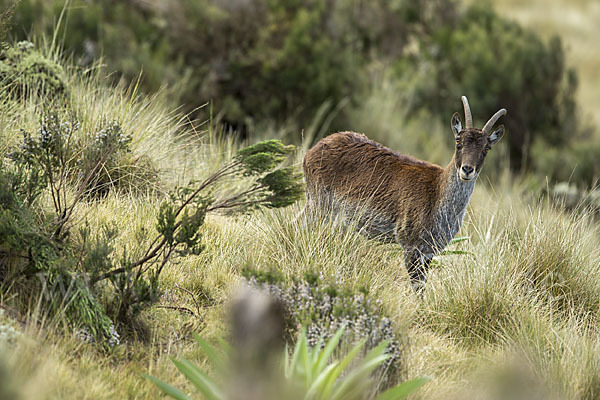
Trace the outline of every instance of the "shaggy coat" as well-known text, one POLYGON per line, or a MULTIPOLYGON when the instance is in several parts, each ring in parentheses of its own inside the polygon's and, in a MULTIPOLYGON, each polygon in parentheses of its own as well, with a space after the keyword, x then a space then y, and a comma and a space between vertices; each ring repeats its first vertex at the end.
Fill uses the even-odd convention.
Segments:
MULTIPOLYGON (((414 286, 419 287, 425 282, 427 270, 432 257, 443 249, 459 230, 476 180, 488 150, 500 139, 504 131, 502 126, 490 133, 492 120, 481 130, 473 129, 467 99, 463 98, 467 123, 464 130, 457 114, 452 117, 452 128, 456 141, 455 153, 446 168, 395 152, 369 139, 364 135, 352 132, 335 133, 323 139, 306 153, 303 164, 307 188, 307 210, 318 208, 359 217, 359 225, 370 236, 386 241, 395 241, 404 248, 406 266, 414 286)), ((492 119, 498 119, 506 111, 500 110, 492 119)))

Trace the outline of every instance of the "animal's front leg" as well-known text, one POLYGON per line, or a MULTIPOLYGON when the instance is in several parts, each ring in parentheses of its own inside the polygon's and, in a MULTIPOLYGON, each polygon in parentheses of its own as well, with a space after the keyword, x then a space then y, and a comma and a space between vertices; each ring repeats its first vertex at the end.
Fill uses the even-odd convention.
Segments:
POLYGON ((432 258, 432 254, 426 254, 416 249, 405 249, 405 265, 408 271, 411 283, 415 291, 419 292, 423 289, 427 279, 427 273, 432 258))

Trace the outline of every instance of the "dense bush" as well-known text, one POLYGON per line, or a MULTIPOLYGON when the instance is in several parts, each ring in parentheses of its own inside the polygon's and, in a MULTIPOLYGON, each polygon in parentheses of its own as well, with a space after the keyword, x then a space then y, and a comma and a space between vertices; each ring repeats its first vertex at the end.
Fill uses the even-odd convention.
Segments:
POLYGON ((40 37, 53 38, 54 42, 75 55, 78 63, 83 66, 91 66, 100 56, 108 66, 110 73, 116 73, 116 78, 123 77, 128 81, 135 80, 143 69, 142 82, 149 92, 157 91, 165 82, 173 82, 180 77, 181 71, 169 50, 169 39, 160 27, 164 25, 164 21, 158 13, 154 12, 146 2, 101 0, 97 1, 75 0, 70 1, 58 0, 26 0, 22 1, 0 0, 0 10, 15 5, 9 36, 14 40, 22 40, 40 37))
POLYGON ((600 177, 600 164, 597 163, 600 152, 600 143, 594 141, 584 140, 580 141, 578 140, 573 143, 559 147, 550 147, 543 143, 537 143, 532 147, 533 163, 536 170, 547 177, 552 182, 570 182, 581 187, 591 188, 592 187, 597 187, 600 177))
POLYGON ((380 302, 369 296, 366 290, 357 292, 332 284, 327 284, 314 274, 306 274, 305 278, 286 284, 281 274, 276 271, 264 271, 247 269, 243 272, 250 284, 270 294, 283 304, 286 310, 286 318, 290 337, 294 337, 302 325, 305 329, 308 346, 321 345, 333 337, 340 327, 346 327, 342 342, 347 346, 355 344, 364 339, 366 349, 374 348, 384 341, 388 342, 385 352, 389 355, 383 371, 387 377, 402 375, 406 366, 402 357, 407 343, 395 335, 390 319, 382 313, 380 302))
POLYGON ((4 162, 0 169, 0 278, 11 290, 20 289, 29 296, 35 297, 27 299, 32 302, 40 302, 52 315, 64 314, 69 322, 76 327, 83 326, 96 338, 112 339, 112 324, 95 298, 81 278, 71 272, 77 262, 72 248, 64 243, 62 234, 57 234, 57 221, 56 216, 40 207, 39 197, 47 184, 44 173, 39 167, 32 169, 22 163, 13 163, 4 162))
POLYGON ((62 66, 43 55, 35 49, 33 43, 27 41, 17 42, 14 46, 7 47, 0 54, 0 80, 5 88, 14 94, 17 98, 21 98, 32 93, 36 93, 41 96, 52 98, 62 95, 67 89, 67 84, 65 75, 62 66))
MULTIPOLYGON (((275 1, 227 2, 205 0, 182 2, 187 23, 171 23, 175 28, 171 33, 176 53, 184 55, 187 64, 192 65, 199 74, 198 88, 205 98, 214 100, 227 121, 240 125, 248 117, 259 120, 270 119, 282 121, 292 117, 310 117, 327 99, 336 102, 359 91, 362 80, 360 76, 371 53, 393 48, 395 54, 401 54, 411 28, 408 17, 410 7, 404 2, 389 3, 381 1, 362 3, 350 0, 316 1, 311 2, 279 0, 275 1), (369 24, 375 20, 379 21, 375 25, 369 24), (184 37, 188 40, 175 40, 184 37)), ((172 14, 169 18, 183 18, 172 14)))
MULTIPOLYGON (((578 128, 574 94, 577 84, 575 72, 565 66, 565 56, 560 39, 555 36, 546 44, 535 34, 516 23, 498 16, 489 6, 473 5, 454 21, 440 26, 433 35, 422 38, 421 49, 417 60, 418 66, 429 65, 430 71, 419 85, 419 106, 433 110, 447 123, 450 115, 460 107, 459 97, 465 94, 469 98, 475 117, 481 125, 501 107, 508 109, 508 116, 503 122, 506 126, 511 168, 517 171, 528 166, 531 159, 530 147, 538 140, 551 147, 562 146, 578 134, 578 128)), ((397 69, 400 74, 407 73, 411 70, 403 65, 397 69)))
MULTIPOLYGON (((429 30, 453 11, 450 1, 429 2, 336 0, 332 1, 256 0, 245 2, 206 0, 175 0, 163 5, 151 2, 126 1, 115 3, 109 0, 92 1, 74 0, 69 3, 55 33, 55 25, 64 5, 64 1, 21 0, 16 6, 12 35, 21 38, 31 30, 61 39, 66 50, 74 52, 83 66, 102 55, 109 68, 132 80, 143 69, 141 82, 148 91, 155 91, 164 83, 176 84, 184 81, 177 96, 189 111, 210 100, 215 102, 217 111, 222 111, 224 120, 240 128, 247 124, 249 119, 260 122, 266 120, 285 121, 300 120, 302 128, 325 101, 336 104, 346 97, 355 97, 365 81, 367 64, 372 60, 400 57, 414 34, 429 30)), ((8 4, 11 0, 0 0, 0 4, 8 4)))

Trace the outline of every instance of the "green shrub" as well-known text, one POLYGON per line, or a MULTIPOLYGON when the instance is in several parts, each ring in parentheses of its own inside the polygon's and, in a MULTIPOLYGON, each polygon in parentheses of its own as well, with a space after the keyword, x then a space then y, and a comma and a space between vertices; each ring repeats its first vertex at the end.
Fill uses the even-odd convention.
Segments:
MULTIPOLYGON (((172 83, 183 76, 183 70, 170 50, 169 38, 164 33, 164 18, 151 6, 137 2, 114 2, 110 0, 93 1, 77 0, 19 0, 15 6, 12 24, 9 34, 15 40, 24 40, 33 37, 54 38, 54 45, 75 56, 75 64, 88 67, 101 57, 116 81, 122 76, 128 82, 137 79, 142 71, 141 84, 150 92, 157 91, 167 81, 172 83)), ((14 0, 0 0, 0 10, 12 4, 14 0)))
MULTIPOLYGON (((514 22, 499 16, 487 5, 472 5, 455 20, 438 27, 433 35, 423 37, 417 66, 428 65, 430 72, 419 85, 417 105, 433 110, 447 123, 449 116, 460 107, 459 99, 461 95, 467 95, 478 123, 482 125, 497 109, 506 108, 509 116, 503 122, 506 126, 511 168, 516 171, 528 166, 531 160, 530 148, 536 139, 542 140, 549 146, 562 146, 579 133, 575 102, 576 76, 575 71, 566 67, 564 50, 560 38, 554 37, 545 44, 538 35, 514 22)), ((398 69, 398 74, 413 74, 413 70, 402 64, 398 69)))
POLYGON ((20 165, 11 165, 5 162, 0 170, 0 276, 6 289, 17 290, 21 289, 29 298, 29 302, 39 302, 52 316, 65 315, 68 322, 75 327, 84 327, 95 339, 111 341, 114 337, 112 323, 105 314, 103 309, 80 276, 75 273, 76 258, 72 248, 64 243, 62 234, 57 235, 57 218, 40 207, 38 199, 47 183, 43 178, 43 172, 20 165))
POLYGON ((346 327, 342 342, 346 345, 353 345, 364 339, 366 349, 372 349, 384 342, 388 343, 384 349, 388 357, 385 363, 383 382, 388 385, 397 375, 403 375, 406 366, 403 357, 407 341, 396 336, 390 319, 381 313, 381 303, 369 296, 366 289, 356 292, 344 288, 334 284, 326 284, 316 275, 308 274, 302 279, 287 285, 282 276, 276 272, 247 269, 242 272, 250 284, 270 294, 285 306, 288 334, 291 338, 296 335, 298 327, 305 326, 306 338, 311 347, 330 340, 341 327, 346 327))
POLYGON ((15 97, 22 98, 34 93, 42 97, 55 98, 60 96, 67 91, 67 86, 66 77, 64 72, 62 66, 46 57, 36 50, 32 42, 23 41, 17 43, 13 46, 4 49, 0 55, 0 81, 6 89, 13 93, 15 97))
POLYGON ((37 286, 36 278, 41 278, 41 291, 53 315, 67 315, 69 324, 84 327, 81 336, 111 344, 118 343, 118 337, 108 315, 129 329, 140 311, 158 300, 160 293, 158 283, 161 272, 173 257, 200 253, 203 249, 200 231, 207 213, 222 210, 244 212, 260 207, 283 207, 296 201, 303 192, 299 174, 292 169, 278 167, 293 150, 293 146, 285 146, 274 140, 259 143, 241 150, 234 159, 202 182, 191 182, 189 186, 178 188, 160 205, 154 241, 141 227, 136 234, 134 249, 146 249, 140 253, 114 243, 119 230, 113 226, 103 225, 93 228, 72 216, 87 194, 99 195, 104 188, 99 185, 105 173, 127 153, 130 140, 117 123, 112 123, 95 135, 92 145, 78 147, 79 123, 70 121, 64 122, 54 113, 42 119, 40 129, 34 135, 23 131, 23 144, 10 155, 12 160, 2 169, 0 195, 2 209, 0 215, 0 248, 4 254, 0 270, 8 283, 26 279, 26 287, 37 286), (210 193, 220 182, 237 178, 246 180, 247 185, 217 200, 210 193), (40 208, 41 195, 48 192, 53 212, 40 208), (9 262, 18 263, 20 268, 10 268, 9 262))
MULTIPOLYGON (((23 31, 56 38, 68 52, 73 52, 81 65, 87 65, 102 55, 110 73, 114 71, 128 80, 134 80, 143 68, 140 84, 149 92, 157 91, 165 82, 176 86, 180 92, 173 95, 189 110, 195 110, 207 101, 214 101, 220 117, 240 130, 252 126, 248 119, 256 121, 298 122, 312 117, 326 101, 336 105, 346 97, 355 97, 364 84, 368 65, 372 59, 400 57, 414 33, 424 30, 423 25, 435 25, 453 9, 449 0, 434 3, 378 0, 365 3, 357 0, 314 1, 260 0, 241 2, 174 0, 164 7, 154 3, 71 0, 63 13, 64 1, 21 0, 16 6, 11 34, 17 38, 24 38, 23 31)), ((12 0, 0 0, 0 5, 7 5, 12 0)))

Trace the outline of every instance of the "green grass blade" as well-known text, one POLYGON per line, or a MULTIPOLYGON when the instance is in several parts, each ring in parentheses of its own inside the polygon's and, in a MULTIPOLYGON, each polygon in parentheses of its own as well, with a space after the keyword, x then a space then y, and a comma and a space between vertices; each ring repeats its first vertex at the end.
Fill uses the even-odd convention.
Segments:
POLYGON ((205 373, 192 363, 184 359, 179 360, 171 359, 180 372, 182 372, 197 389, 209 400, 220 400, 224 399, 224 396, 216 383, 205 373))
POLYGON ((460 243, 464 241, 470 240, 468 236, 464 236, 462 237, 456 237, 450 240, 449 245, 460 243))
POLYGON ((374 358, 378 357, 381 355, 385 354, 385 350, 387 347, 389 343, 389 341, 385 340, 387 341, 382 341, 379 345, 369 351, 365 357, 363 362, 365 362, 369 361, 374 358))
POLYGON ((232 348, 230 344, 226 341, 223 339, 219 337, 217 340, 218 341, 222 351, 226 354, 228 355, 232 353, 232 348))
POLYGON ((473 256, 473 253, 471 252, 460 250, 445 250, 441 253, 440 254, 441 256, 454 255, 468 255, 473 256))
POLYGON ((177 400, 192 400, 184 392, 179 389, 168 384, 154 377, 144 374, 143 373, 143 377, 151 382, 156 386, 164 393, 169 396, 177 400))
POLYGON ((305 387, 308 388, 312 380, 312 370, 310 362, 311 358, 309 352, 309 348, 307 340, 306 335, 304 335, 304 339, 301 344, 300 351, 300 361, 304 372, 305 378, 305 387))
POLYGON ((315 376, 317 375, 316 370, 317 362, 322 352, 319 350, 322 348, 323 344, 323 340, 321 338, 316 345, 313 348, 311 352, 311 358, 310 363, 312 370, 312 375, 315 376))
POLYGON ((363 360, 360 364, 348 373, 337 386, 336 390, 332 394, 329 400, 342 400, 347 398, 352 395, 356 396, 360 396, 361 392, 369 386, 372 380, 370 376, 371 372, 383 363, 389 356, 382 354, 378 355, 378 356, 363 360))
POLYGON ((284 371, 283 370, 285 379, 289 379, 291 374, 289 349, 288 348, 287 344, 286 343, 283 353, 283 358, 282 362, 284 371))
POLYGON ((359 395, 369 386, 371 382, 370 373, 391 356, 384 353, 389 341, 384 341, 367 353, 363 360, 343 378, 330 398, 331 400, 338 399, 344 399, 352 395, 359 395))
POLYGON ((416 391, 431 379, 430 377, 420 377, 407 381, 384 392, 377 397, 376 400, 400 400, 404 399, 409 395, 416 391))
POLYGON ((302 344, 302 343, 306 341, 305 331, 302 331, 300 337, 295 346, 291 361, 289 368, 289 372, 288 379, 292 378, 297 372, 298 374, 298 362, 300 355, 302 344))

